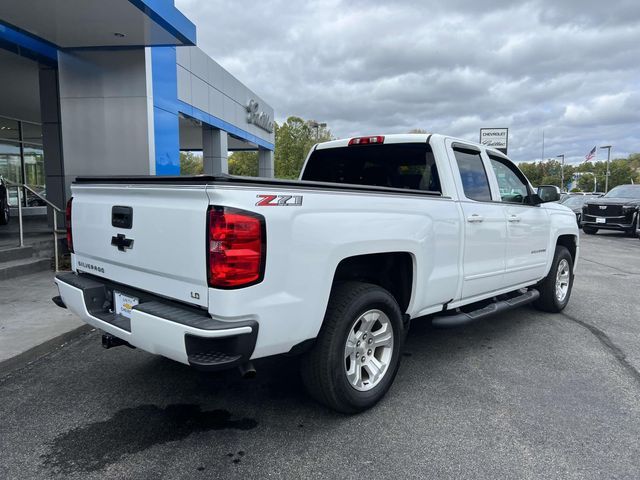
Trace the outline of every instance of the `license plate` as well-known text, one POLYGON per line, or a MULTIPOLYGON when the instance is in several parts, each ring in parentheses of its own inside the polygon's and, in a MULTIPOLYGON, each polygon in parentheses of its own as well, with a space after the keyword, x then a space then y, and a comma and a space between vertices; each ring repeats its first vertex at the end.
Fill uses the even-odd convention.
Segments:
POLYGON ((117 291, 113 291, 114 299, 115 313, 123 316, 129 318, 131 317, 131 311, 134 306, 139 304, 139 300, 137 297, 129 296, 117 291))
POLYGON ((606 218, 601 217, 597 217, 596 219, 596 223, 598 223, 602 224, 606 223, 606 218))

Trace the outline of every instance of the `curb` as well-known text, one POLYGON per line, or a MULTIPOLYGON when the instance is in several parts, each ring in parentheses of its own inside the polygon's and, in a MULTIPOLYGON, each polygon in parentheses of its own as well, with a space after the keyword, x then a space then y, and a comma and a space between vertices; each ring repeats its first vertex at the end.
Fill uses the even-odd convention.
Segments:
POLYGON ((50 339, 15 356, 0 362, 0 379, 5 377, 35 361, 63 347, 74 339, 87 334, 94 330, 90 325, 86 324, 81 326, 50 339))

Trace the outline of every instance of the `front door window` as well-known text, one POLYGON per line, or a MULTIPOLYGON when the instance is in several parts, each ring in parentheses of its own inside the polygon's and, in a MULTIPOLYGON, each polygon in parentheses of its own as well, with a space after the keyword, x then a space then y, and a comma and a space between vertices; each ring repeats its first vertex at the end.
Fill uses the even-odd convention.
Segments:
POLYGON ((527 203, 529 195, 527 184, 524 180, 505 160, 489 155, 490 161, 498 182, 501 200, 506 203, 525 204, 527 203))

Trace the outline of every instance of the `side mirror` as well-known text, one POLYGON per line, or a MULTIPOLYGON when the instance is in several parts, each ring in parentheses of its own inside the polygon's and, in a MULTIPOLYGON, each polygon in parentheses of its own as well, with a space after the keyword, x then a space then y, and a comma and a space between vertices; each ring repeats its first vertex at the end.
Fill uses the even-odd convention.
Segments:
POLYGON ((541 203, 554 202, 559 201, 561 193, 559 187, 552 185, 544 185, 537 188, 537 194, 541 201, 541 203))

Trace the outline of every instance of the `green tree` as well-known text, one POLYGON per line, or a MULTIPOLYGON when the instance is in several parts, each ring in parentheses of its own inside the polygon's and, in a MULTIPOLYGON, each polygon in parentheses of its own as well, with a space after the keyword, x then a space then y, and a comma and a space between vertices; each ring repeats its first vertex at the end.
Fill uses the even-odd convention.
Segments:
POLYGON ((180 151, 180 175, 195 175, 202 174, 204 171, 202 154, 199 155, 191 151, 180 151))
POLYGON ((299 175, 307 155, 310 150, 315 143, 331 140, 333 138, 329 129, 325 126, 311 127, 308 122, 299 117, 291 116, 281 125, 275 124, 275 151, 274 156, 275 176, 278 178, 297 179, 299 175))
MULTIPOLYGON (((542 162, 525 162, 518 165, 523 172, 534 186, 545 185, 554 185, 561 186, 562 178, 562 165, 558 160, 552 159, 542 162)), ((575 167, 571 165, 564 164, 564 184, 561 188, 566 189, 569 183, 571 183, 575 167)))
MULTIPOLYGON (((594 190, 594 175, 597 182, 597 191, 604 191, 606 174, 606 162, 602 161, 586 162, 578 164, 565 164, 564 168, 565 188, 572 182, 575 173, 576 184, 575 188, 581 191, 590 192, 594 190)), ((640 183, 640 154, 635 153, 626 158, 614 158, 610 163, 609 189, 621 184, 640 183)), ((528 162, 520 163, 519 166, 533 185, 542 185, 547 184, 560 186, 561 178, 560 162, 552 159, 542 162, 528 162)))
MULTIPOLYGON (((591 192, 595 190, 598 186, 594 184, 594 180, 598 178, 596 175, 595 179, 593 174, 582 173, 577 179, 577 187, 580 191, 587 192, 591 192)), ((601 188, 604 189, 604 187, 601 188)))
POLYGON ((236 151, 229 156, 228 161, 229 172, 231 175, 248 176, 258 176, 259 171, 258 166, 258 152, 254 151, 236 151))
MULTIPOLYGON (((306 121, 299 117, 291 116, 281 125, 274 123, 275 136, 274 169, 276 178, 297 179, 299 175, 307 155, 314 144, 333 139, 330 130, 324 126, 306 121)), ((240 151, 232 153, 229 157, 229 173, 233 175, 250 176, 258 176, 259 171, 258 162, 258 153, 254 151, 240 151)))
POLYGON ((536 162, 522 162, 518 166, 528 179, 532 185, 537 186, 542 184, 542 175, 541 170, 536 162))

